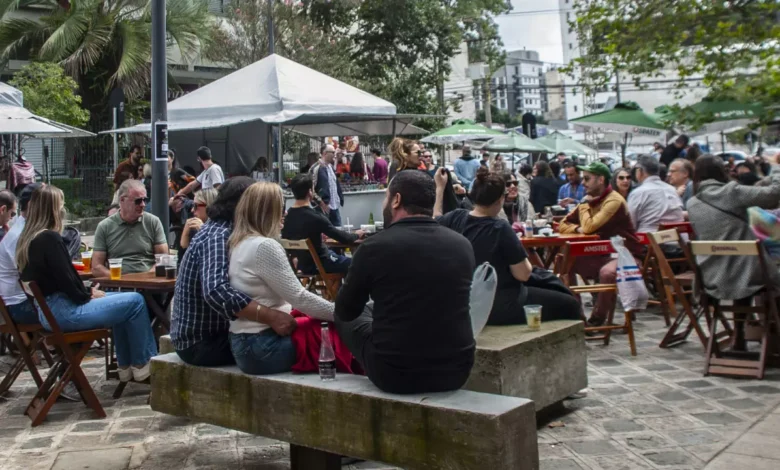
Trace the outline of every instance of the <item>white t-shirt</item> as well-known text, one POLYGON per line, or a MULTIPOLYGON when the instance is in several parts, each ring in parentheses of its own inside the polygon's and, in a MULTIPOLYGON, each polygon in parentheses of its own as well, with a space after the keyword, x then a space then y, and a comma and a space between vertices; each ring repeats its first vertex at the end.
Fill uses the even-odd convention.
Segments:
POLYGON ((19 283, 19 275, 15 259, 17 243, 25 224, 25 218, 20 215, 14 224, 5 236, 0 243, 0 295, 6 305, 16 305, 28 300, 19 283))
POLYGON ((209 168, 204 170, 197 178, 197 180, 201 185, 201 189, 213 189, 215 185, 220 185, 224 183, 224 177, 223 172, 220 166, 216 164, 212 164, 209 168))

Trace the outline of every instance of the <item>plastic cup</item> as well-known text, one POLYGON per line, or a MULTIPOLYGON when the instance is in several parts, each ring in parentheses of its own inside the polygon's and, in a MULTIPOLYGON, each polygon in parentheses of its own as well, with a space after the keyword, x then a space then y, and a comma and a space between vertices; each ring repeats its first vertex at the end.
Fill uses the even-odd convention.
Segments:
POLYGON ((119 258, 117 259, 109 259, 110 279, 115 280, 121 279, 122 265, 123 259, 119 258))
POLYGON ((85 271, 91 271, 92 253, 92 251, 86 251, 81 253, 82 261, 83 266, 85 271))
POLYGON ((529 329, 534 330, 539 330, 541 327, 541 323, 542 305, 525 305, 524 308, 526 320, 529 329))
POLYGON ((382 221, 376 221, 375 223, 376 231, 380 231, 383 230, 384 226, 384 222, 382 221))

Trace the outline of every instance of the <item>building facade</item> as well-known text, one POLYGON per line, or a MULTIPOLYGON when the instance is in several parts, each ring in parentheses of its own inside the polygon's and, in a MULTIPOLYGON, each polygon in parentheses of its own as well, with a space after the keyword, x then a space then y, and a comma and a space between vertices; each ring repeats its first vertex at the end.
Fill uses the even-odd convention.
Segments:
MULTIPOLYGON (((538 52, 528 50, 508 51, 504 66, 495 72, 491 78, 491 103, 501 111, 506 112, 511 116, 522 115, 529 112, 538 116, 542 116, 544 112, 543 95, 542 91, 544 76, 544 64, 539 58, 538 52)), ((485 104, 484 87, 480 85, 474 87, 475 111, 483 111, 485 104)))

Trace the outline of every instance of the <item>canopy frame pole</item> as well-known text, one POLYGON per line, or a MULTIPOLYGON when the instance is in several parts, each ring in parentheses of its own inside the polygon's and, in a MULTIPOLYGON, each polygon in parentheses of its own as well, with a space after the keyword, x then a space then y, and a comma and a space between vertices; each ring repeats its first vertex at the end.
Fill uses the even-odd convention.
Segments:
POLYGON ((281 142, 282 140, 283 125, 279 125, 277 128, 279 138, 274 140, 277 144, 275 151, 277 155, 279 164, 278 173, 278 179, 280 187, 284 180, 283 155, 281 142))
POLYGON ((152 165, 152 213, 159 218, 164 231, 170 242, 169 223, 168 191, 167 126, 167 103, 168 95, 167 80, 166 31, 166 0, 151 0, 152 38, 151 102, 152 120, 152 152, 153 156, 152 165))
MULTIPOLYGON (((113 149, 113 167, 115 171, 118 166, 118 143, 117 132, 112 133, 113 149)), ((113 120, 112 129, 116 131, 118 123, 118 118, 117 113, 118 111, 116 107, 113 107, 113 120)))

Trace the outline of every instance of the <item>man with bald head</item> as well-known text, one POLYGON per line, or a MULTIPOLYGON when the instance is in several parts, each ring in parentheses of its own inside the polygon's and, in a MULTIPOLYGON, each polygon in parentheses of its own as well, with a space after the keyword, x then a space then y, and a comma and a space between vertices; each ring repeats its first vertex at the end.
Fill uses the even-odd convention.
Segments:
POLYGON ((687 202, 693 195, 693 184, 692 180, 693 176, 693 165, 687 159, 677 158, 671 164, 668 173, 668 182, 675 188, 683 203, 683 207, 687 207, 687 202))
POLYGON ((317 209, 327 216, 333 225, 337 227, 341 226, 340 208, 344 205, 344 199, 341 186, 335 172, 335 157, 336 151, 333 145, 326 145, 322 147, 320 160, 312 166, 309 172, 312 177, 314 188, 314 201, 320 207, 317 209))

